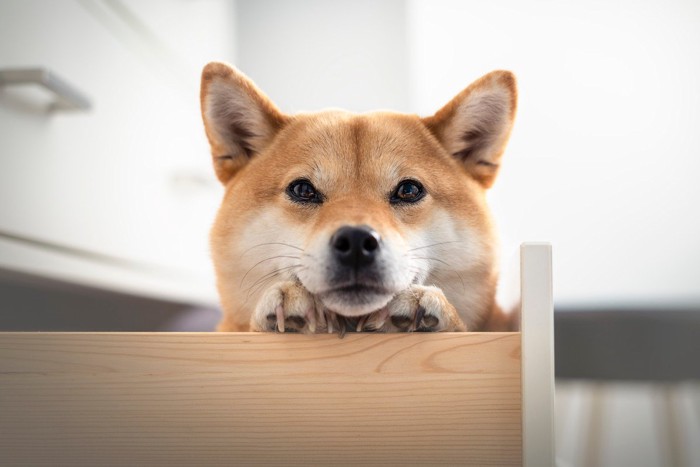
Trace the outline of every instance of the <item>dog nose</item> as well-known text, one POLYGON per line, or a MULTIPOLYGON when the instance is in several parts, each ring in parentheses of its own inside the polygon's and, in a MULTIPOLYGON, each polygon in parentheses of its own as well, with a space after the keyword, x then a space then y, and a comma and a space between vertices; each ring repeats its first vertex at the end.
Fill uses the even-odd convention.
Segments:
POLYGON ((380 236, 376 231, 366 226, 361 226, 355 227, 345 226, 337 230, 331 239, 331 247, 334 254, 341 264, 346 266, 359 267, 371 264, 374 260, 380 246, 380 236))

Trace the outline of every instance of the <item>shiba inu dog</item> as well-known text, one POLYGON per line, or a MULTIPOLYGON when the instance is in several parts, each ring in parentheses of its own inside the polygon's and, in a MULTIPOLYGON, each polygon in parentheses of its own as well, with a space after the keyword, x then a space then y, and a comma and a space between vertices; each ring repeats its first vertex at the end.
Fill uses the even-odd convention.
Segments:
POLYGON ((334 110, 292 115, 283 114, 245 75, 223 63, 209 63, 202 72, 201 108, 217 177, 225 186, 225 194, 211 233, 211 248, 224 315, 218 331, 340 332, 356 331, 450 331, 503 329, 507 320, 495 302, 497 279, 497 246, 484 194, 494 182, 515 117, 517 93, 514 76, 508 71, 492 71, 469 86, 431 117, 385 112, 358 114, 334 110))

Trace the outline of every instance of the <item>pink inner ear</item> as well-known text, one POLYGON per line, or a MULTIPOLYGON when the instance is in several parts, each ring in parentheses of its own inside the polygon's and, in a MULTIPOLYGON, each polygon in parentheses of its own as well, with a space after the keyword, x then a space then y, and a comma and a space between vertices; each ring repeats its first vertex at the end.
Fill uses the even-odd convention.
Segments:
POLYGON ((454 149, 451 153, 463 162, 493 168, 499 166, 499 161, 512 127, 512 118, 513 96, 509 90, 497 85, 467 95, 458 103, 455 111, 445 125, 444 136, 445 140, 451 144, 454 149))
MULTIPOLYGON (((471 129, 466 131, 462 139, 462 140, 466 146, 463 150, 453 153, 452 155, 464 163, 469 162, 473 155, 478 153, 484 149, 489 143, 489 138, 493 138, 493 136, 482 130, 476 129, 471 129)), ((491 167, 499 167, 498 163, 481 158, 475 161, 476 164, 491 167)))
POLYGON ((480 79, 463 91, 433 116, 423 120, 425 124, 454 158, 462 162, 469 173, 486 188, 491 187, 500 166, 500 160, 512 128, 516 104, 515 80, 509 72, 494 72, 480 79))
POLYGON ((263 150, 286 121, 286 117, 269 100, 245 75, 225 64, 215 63, 207 65, 203 73, 202 92, 203 115, 207 132, 220 155, 227 155, 232 157, 245 156, 246 159, 263 150))
POLYGON ((245 155, 249 157, 255 150, 254 144, 255 139, 268 132, 268 123, 254 98, 248 95, 245 89, 241 88, 237 83, 226 81, 220 79, 212 82, 209 86, 206 98, 205 121, 214 133, 220 145, 228 148, 231 156, 245 155))

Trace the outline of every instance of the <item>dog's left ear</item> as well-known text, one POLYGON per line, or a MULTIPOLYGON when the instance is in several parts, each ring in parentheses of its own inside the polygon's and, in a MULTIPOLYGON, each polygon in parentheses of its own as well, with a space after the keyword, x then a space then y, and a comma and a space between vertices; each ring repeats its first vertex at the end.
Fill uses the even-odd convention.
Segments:
POLYGON ((449 153, 463 163, 470 175, 487 188, 492 185, 497 174, 501 159, 513 125, 517 103, 517 91, 515 76, 510 71, 494 71, 477 80, 459 94, 433 116, 424 118, 423 122, 449 153))

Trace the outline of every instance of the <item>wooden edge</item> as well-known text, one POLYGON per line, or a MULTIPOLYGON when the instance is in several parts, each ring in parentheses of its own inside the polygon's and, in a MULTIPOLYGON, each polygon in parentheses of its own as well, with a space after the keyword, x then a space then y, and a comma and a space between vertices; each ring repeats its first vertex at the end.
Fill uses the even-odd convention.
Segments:
POLYGON ((521 407, 521 341, 519 333, 357 333, 344 336, 258 333, 0 333, 0 465, 54 465, 89 466, 109 464, 130 465, 269 465, 479 465, 518 466, 522 464, 521 407))
POLYGON ((341 343, 345 340, 350 340, 374 336, 377 340, 390 339, 415 339, 424 341, 450 339, 462 337, 468 338, 475 337, 499 337, 519 334, 519 331, 504 331, 492 332, 488 331, 448 332, 407 332, 403 333, 395 332, 348 332, 341 338, 337 333, 329 334, 323 333, 313 334, 265 332, 252 332, 184 331, 167 332, 159 331, 54 331, 0 331, 0 337, 42 336, 48 338, 52 336, 61 337, 79 336, 93 337, 97 339, 101 337, 124 337, 131 338, 148 337, 156 339, 170 340, 171 337, 181 337, 205 342, 210 339, 275 341, 287 339, 309 341, 337 341, 341 343))
POLYGON ((552 267, 551 245, 546 243, 523 243, 520 250, 521 262, 521 292, 522 404, 523 462, 524 467, 539 467, 554 466, 555 459, 554 444, 554 352, 553 317, 552 267))

